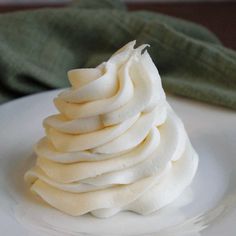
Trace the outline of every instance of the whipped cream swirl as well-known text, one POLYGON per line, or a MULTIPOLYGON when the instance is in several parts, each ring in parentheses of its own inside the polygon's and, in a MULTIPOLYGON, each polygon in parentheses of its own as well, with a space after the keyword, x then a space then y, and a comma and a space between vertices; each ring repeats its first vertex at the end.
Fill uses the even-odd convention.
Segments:
POLYGON ((59 113, 45 119, 43 123, 47 135, 39 141, 35 147, 37 158, 36 165, 25 174, 25 179, 31 186, 31 190, 52 206, 70 215, 77 216, 90 213, 98 217, 109 217, 120 211, 130 210, 145 215, 153 212, 165 206, 175 200, 191 182, 195 174, 198 163, 198 157, 191 145, 183 125, 181 121, 167 103, 158 71, 145 48, 149 45, 142 45, 134 50, 135 41, 129 43, 119 50, 107 61, 94 68, 72 70, 67 73, 72 87, 60 93, 54 101, 59 113))

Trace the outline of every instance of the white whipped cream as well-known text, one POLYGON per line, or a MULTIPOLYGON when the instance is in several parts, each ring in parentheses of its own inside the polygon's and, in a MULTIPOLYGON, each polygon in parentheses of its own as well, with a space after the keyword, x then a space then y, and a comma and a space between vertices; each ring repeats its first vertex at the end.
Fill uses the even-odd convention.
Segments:
POLYGON ((192 181, 198 165, 198 157, 191 145, 183 125, 181 121, 167 103, 158 71, 148 53, 145 49, 147 44, 134 49, 135 41, 129 43, 115 53, 108 61, 101 64, 95 68, 70 70, 68 76, 72 87, 61 93, 54 101, 55 105, 60 113, 49 117, 44 120, 46 136, 37 143, 35 150, 37 157, 36 165, 25 174, 25 179, 31 186, 31 190, 52 206, 70 215, 77 216, 85 214, 89 212, 98 217, 109 217, 120 211, 129 210, 145 215, 153 212, 174 201, 192 181))

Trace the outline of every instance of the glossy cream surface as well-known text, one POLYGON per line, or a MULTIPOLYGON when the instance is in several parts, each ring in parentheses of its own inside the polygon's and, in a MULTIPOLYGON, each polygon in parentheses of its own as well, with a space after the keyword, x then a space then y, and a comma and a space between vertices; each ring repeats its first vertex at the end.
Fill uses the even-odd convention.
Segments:
POLYGON ((55 105, 60 113, 46 118, 43 123, 46 135, 34 146, 37 159, 35 166, 25 173, 25 179, 30 185, 31 190, 52 206, 70 215, 77 216, 90 213, 98 217, 109 217, 120 211, 130 210, 143 215, 151 213, 174 201, 192 181, 198 165, 198 157, 191 144, 181 121, 167 102, 158 71, 146 49, 147 45, 142 45, 134 49, 135 41, 129 43, 112 55, 110 59, 95 68, 77 69, 69 71, 68 75, 71 87, 58 95, 54 100, 55 105))

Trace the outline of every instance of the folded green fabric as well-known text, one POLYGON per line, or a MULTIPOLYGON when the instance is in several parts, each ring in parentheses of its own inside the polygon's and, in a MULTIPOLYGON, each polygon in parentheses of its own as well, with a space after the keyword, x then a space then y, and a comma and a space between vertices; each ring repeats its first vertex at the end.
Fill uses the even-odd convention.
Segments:
POLYGON ((232 50, 223 47, 217 38, 206 29, 198 25, 159 14, 148 12, 127 12, 122 2, 111 0, 81 0, 69 7, 54 9, 45 9, 5 14, 0 15, 0 103, 22 96, 56 88, 60 88, 68 86, 66 73, 69 69, 95 66, 110 56, 114 51, 130 41, 136 39, 138 44, 147 43, 151 45, 149 51, 161 74, 164 88, 168 91, 176 94, 236 109, 236 53, 232 50))

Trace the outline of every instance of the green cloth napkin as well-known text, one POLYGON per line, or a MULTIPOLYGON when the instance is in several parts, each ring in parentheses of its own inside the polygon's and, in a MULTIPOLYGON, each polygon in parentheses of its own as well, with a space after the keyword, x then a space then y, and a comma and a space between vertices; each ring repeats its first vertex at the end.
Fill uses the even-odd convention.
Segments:
POLYGON ((81 0, 76 4, 65 8, 25 11, 0 15, 0 102, 2 103, 18 97, 47 90, 68 86, 67 71, 74 68, 95 66, 108 58, 116 50, 131 40, 137 39, 137 44, 147 43, 151 45, 149 51, 160 72, 165 90, 176 94, 236 109, 236 53, 232 50, 225 48, 214 35, 204 28, 195 24, 160 14, 142 11, 136 12, 127 12, 124 6, 120 1, 108 0, 81 0))

